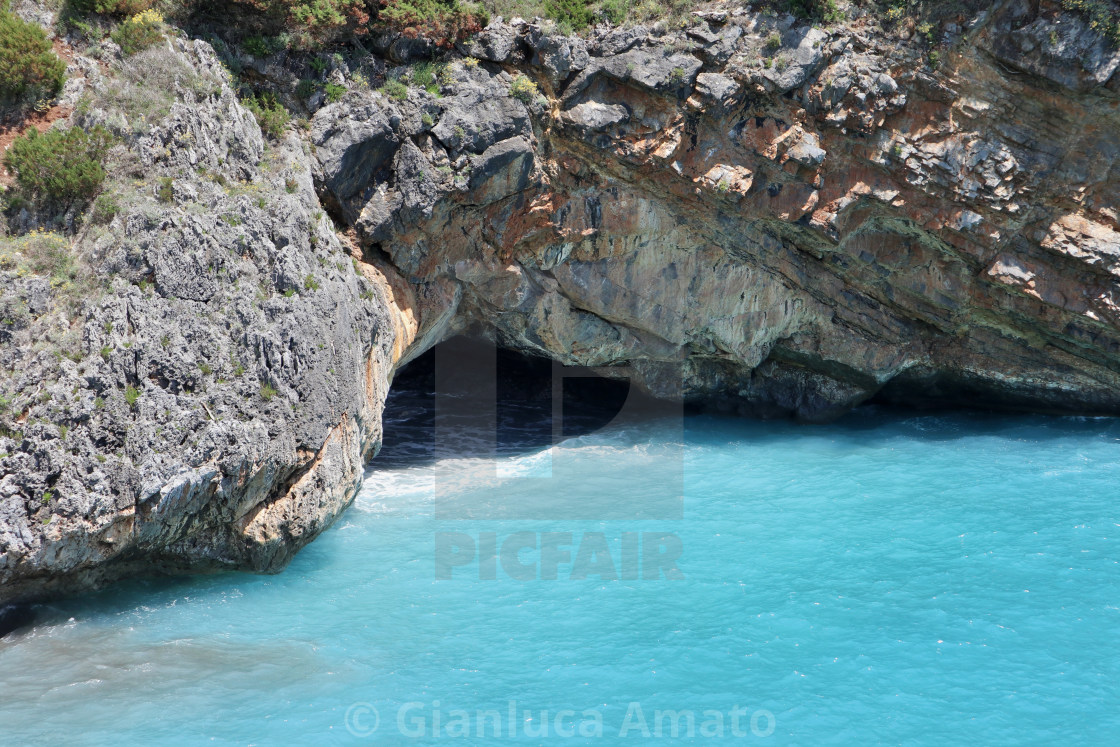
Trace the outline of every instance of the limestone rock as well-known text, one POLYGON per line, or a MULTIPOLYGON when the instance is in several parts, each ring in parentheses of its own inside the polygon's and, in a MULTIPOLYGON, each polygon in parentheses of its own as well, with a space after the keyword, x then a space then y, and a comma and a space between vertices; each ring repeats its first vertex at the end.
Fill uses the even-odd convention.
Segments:
POLYGON ((787 152, 790 159, 804 166, 811 167, 819 166, 824 161, 826 153, 820 146, 819 138, 814 133, 803 133, 798 140, 787 152))
POLYGON ((1120 50, 1100 33, 1090 27, 1086 19, 1075 13, 1062 13, 1056 17, 1036 16, 1029 2, 1018 0, 1002 7, 990 31, 984 38, 985 45, 1001 61, 1077 91, 1087 91, 1107 83, 1120 65, 1120 50))
POLYGON ((533 53, 531 64, 544 68, 546 75, 555 88, 570 75, 587 67, 590 58, 583 40, 577 37, 569 37, 549 32, 535 25, 530 30, 526 38, 533 53))
POLYGON ((504 23, 499 19, 495 19, 482 31, 457 45, 458 50, 464 55, 493 62, 500 63, 506 62, 514 51, 519 40, 516 31, 510 26, 504 23))
POLYGON ((645 26, 638 25, 612 29, 604 35, 595 37, 590 46, 589 52, 596 57, 611 57, 628 51, 642 42, 648 35, 649 31, 645 26))
POLYGON ((586 101, 564 111, 563 116, 565 122, 588 131, 601 131, 626 122, 629 118, 629 113, 625 106, 618 104, 611 104, 595 101, 586 101))
MULTIPOLYGON (((62 216, 89 292, 67 298, 65 284, 27 270, 18 251, 0 259, 0 601, 72 592, 136 573, 278 568, 346 508, 380 440, 380 410, 394 368, 446 336, 467 329, 526 352, 628 378, 654 396, 682 395, 700 407, 757 416, 825 421, 869 400, 1120 415, 1120 152, 1114 52, 1099 46, 1077 14, 1017 0, 943 27, 943 36, 966 38, 933 69, 925 44, 887 36, 864 21, 811 30, 791 16, 709 8, 691 28, 597 29, 586 44, 520 20, 496 22, 462 47, 486 64, 453 64, 441 98, 413 87, 403 102, 359 89, 314 113, 309 144, 295 129, 267 143, 206 44, 177 38, 101 70, 75 62, 93 104, 71 115, 71 124, 111 127, 121 141, 114 157, 131 169, 128 200, 119 213, 79 231, 80 209, 62 216), (170 100, 157 121, 131 121, 113 103, 113 86, 132 80, 170 100), (508 92, 516 74, 529 74, 559 103, 527 106, 508 92), (760 54, 776 30, 783 44, 767 69, 760 54)), ((415 46, 387 33, 368 40, 378 55, 413 60, 415 46)), ((299 60, 281 54, 262 69, 290 84, 299 60)), ((46 218, 29 208, 9 218, 12 230, 29 230, 46 218)), ((330 75, 354 74, 346 59, 330 75)))
POLYGON ((522 136, 505 140, 490 147, 480 156, 474 159, 470 182, 471 189, 468 198, 472 204, 487 205, 519 192, 524 191, 529 185, 534 162, 534 150, 522 136))
POLYGON ((327 175, 327 186, 342 200, 361 192, 371 181, 374 173, 390 160, 400 144, 400 140, 390 123, 385 108, 373 101, 356 107, 348 102, 340 102, 324 108, 314 117, 311 139, 316 148, 316 157, 327 175))
POLYGON ((825 32, 815 27, 799 27, 791 30, 782 35, 782 51, 778 53, 774 66, 764 69, 762 76, 780 94, 804 85, 817 71, 825 60, 823 45, 828 36, 825 32))
POLYGON ((726 103, 740 91, 740 85, 730 77, 717 73, 701 73, 697 76, 696 85, 696 93, 716 103, 726 103))
MULTIPOLYGON (((226 83, 212 50, 203 42, 175 39, 139 60, 143 65, 188 66, 213 93, 171 106, 168 115, 141 134, 130 133, 120 147, 145 169, 133 196, 108 225, 79 239, 73 250, 97 281, 70 312, 59 287, 0 268, 0 305, 18 309, 0 347, 0 365, 15 373, 0 380, 6 400, 31 419, 14 429, 5 411, 0 449, 0 602, 69 593, 130 575, 239 568, 273 572, 331 522, 351 502, 367 459, 380 445, 380 413, 399 342, 393 308, 378 283, 360 274, 323 217, 313 188, 309 156, 295 139, 274 142, 267 163, 260 129, 226 83), (173 201, 160 202, 154 188, 164 177, 172 183, 173 201)), ((323 155, 344 163, 346 149, 326 148, 323 155)), ((85 117, 108 117, 97 99, 85 117)))
POLYGON ((454 152, 464 151, 479 154, 498 141, 518 136, 531 136, 532 128, 529 113, 524 104, 509 94, 508 79, 476 68, 458 94, 440 100, 443 112, 432 133, 445 147, 454 152))
POLYGON ((690 92, 704 63, 692 56, 684 53, 638 49, 608 58, 594 60, 564 91, 563 97, 566 103, 572 101, 585 90, 601 75, 654 92, 679 94, 690 92))

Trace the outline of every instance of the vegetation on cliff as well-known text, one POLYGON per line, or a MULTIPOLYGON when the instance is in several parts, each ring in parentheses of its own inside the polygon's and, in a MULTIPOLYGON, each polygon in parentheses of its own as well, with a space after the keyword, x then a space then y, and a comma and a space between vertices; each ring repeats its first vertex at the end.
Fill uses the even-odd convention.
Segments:
POLYGON ((164 20, 161 14, 151 9, 147 9, 130 17, 121 23, 112 34, 112 40, 118 44, 125 55, 131 55, 153 46, 163 38, 164 20))
POLYGON ((9 101, 53 96, 62 87, 65 76, 66 65, 53 51, 42 28, 18 18, 5 7, 0 12, 0 97, 9 101))
POLYGON ((21 189, 28 198, 50 200, 66 203, 78 200, 93 199, 106 176, 102 161, 112 141, 112 135, 102 127, 96 127, 89 133, 76 126, 66 129, 53 129, 41 134, 34 127, 14 142, 4 158, 4 166, 14 174, 21 189))
POLYGON ((489 15, 481 5, 457 0, 387 0, 376 16, 376 22, 391 30, 399 31, 410 37, 424 36, 433 39, 439 46, 450 47, 453 43, 481 30, 489 22, 489 15))
POLYGON ((1114 44, 1120 44, 1120 14, 1104 0, 1060 0, 1064 9, 1075 11, 1087 18, 1090 27, 1105 36, 1114 44))

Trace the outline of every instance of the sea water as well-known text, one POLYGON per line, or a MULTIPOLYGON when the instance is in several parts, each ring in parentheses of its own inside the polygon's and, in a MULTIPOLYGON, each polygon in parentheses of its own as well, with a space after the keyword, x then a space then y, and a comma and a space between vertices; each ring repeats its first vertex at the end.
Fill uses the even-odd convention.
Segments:
POLYGON ((459 739, 469 744, 567 742, 607 745, 675 735, 691 743, 828 744, 1115 744, 1120 725, 1120 424, 1112 420, 959 414, 919 415, 871 409, 824 427, 697 416, 602 429, 557 445, 505 451, 485 482, 446 478, 481 471, 479 459, 411 452, 407 433, 388 428, 386 456, 376 461, 353 507, 279 575, 228 574, 187 579, 138 581, 40 609, 38 625, 0 640, 0 744, 424 744, 459 739), (583 465, 606 504, 623 506, 664 490, 678 464, 683 494, 678 514, 651 519, 548 517, 576 484, 547 477, 563 461, 583 465), (509 488, 527 518, 463 518, 457 489, 471 494, 470 503, 506 504, 509 488), (652 542, 649 569, 643 551, 624 544, 652 542), (575 562, 589 541, 599 553, 575 562), (541 478, 527 492, 525 475, 541 478))

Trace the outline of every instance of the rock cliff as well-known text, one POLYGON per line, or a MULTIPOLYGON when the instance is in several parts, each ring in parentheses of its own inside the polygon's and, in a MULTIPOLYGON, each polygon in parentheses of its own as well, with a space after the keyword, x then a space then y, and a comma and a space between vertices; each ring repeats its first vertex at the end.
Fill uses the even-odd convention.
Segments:
POLYGON ((122 140, 113 158, 127 178, 109 187, 119 195, 120 211, 104 226, 93 220, 78 233, 72 250, 92 277, 81 314, 69 316, 65 287, 21 270, 17 253, 2 272, 6 323, 0 330, 0 365, 6 371, 4 428, 0 432, 0 602, 90 588, 123 575, 236 568, 277 570, 348 505, 380 440, 381 411, 407 322, 392 306, 392 290, 375 267, 354 261, 316 199, 308 151, 295 135, 267 147, 254 117, 240 105, 210 47, 202 42, 174 40, 100 75, 90 64, 89 105, 72 115, 84 125, 107 124, 122 140), (133 94, 167 107, 156 125, 133 128, 120 109, 133 94))
POLYGON ((943 25, 945 51, 935 67, 904 30, 884 31, 870 18, 822 29, 786 17, 716 9, 701 15, 683 32, 636 28, 600 32, 589 41, 554 36, 538 23, 495 23, 462 50, 485 61, 461 71, 443 99, 412 91, 407 102, 357 95, 315 113, 313 136, 328 197, 370 251, 385 253, 416 287, 437 287, 457 304, 455 319, 516 348, 579 365, 636 367, 643 387, 656 394, 682 381, 687 399, 752 414, 826 420, 872 398, 907 403, 945 402, 1051 411, 1115 413, 1120 409, 1117 349, 1117 99, 1113 77, 1120 55, 1076 16, 1018 1, 943 25), (530 75, 547 97, 518 96, 513 76, 530 75), (380 130, 353 137, 372 109, 382 112, 380 130))
MULTIPOLYGON (((708 6, 683 27, 598 28, 585 38, 564 36, 545 23, 499 19, 459 47, 437 83, 393 95, 356 84, 335 103, 308 97, 309 127, 268 146, 205 43, 175 39, 159 52, 169 104, 139 131, 114 110, 112 91, 140 61, 119 63, 103 81, 95 63, 83 66, 94 104, 72 114, 75 123, 113 126, 123 139, 116 157, 132 168, 122 211, 103 226, 78 231, 75 247, 101 283, 71 318, 46 280, 6 268, 3 302, 13 323, 0 329, 8 409, 0 442, 0 601, 71 591, 139 572, 245 568, 274 571, 347 506, 380 439, 380 409, 395 368, 449 334, 469 331, 525 352, 632 376, 649 393, 750 415, 829 420, 866 401, 960 404, 1053 412, 1120 413, 1119 52, 1078 16, 1050 3, 1008 0, 919 31, 912 22, 885 27, 870 14, 823 27, 730 4, 708 6)), ((374 39, 376 74, 406 83, 426 45, 391 36, 374 39)), ((280 87, 298 80, 308 61, 282 52, 254 65, 280 87)))

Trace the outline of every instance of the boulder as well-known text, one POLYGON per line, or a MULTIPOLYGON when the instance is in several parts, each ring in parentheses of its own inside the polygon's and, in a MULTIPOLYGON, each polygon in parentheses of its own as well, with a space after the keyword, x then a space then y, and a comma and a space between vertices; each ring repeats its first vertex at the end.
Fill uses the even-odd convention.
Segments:
POLYGON ((605 130, 611 127, 624 123, 629 120, 630 114, 626 107, 621 104, 613 104, 596 101, 586 101, 562 112, 562 118, 565 123, 588 132, 605 130))
POLYGON ((740 85, 730 77, 717 73, 701 73, 697 76, 696 85, 696 93, 700 96, 714 102, 723 103, 735 96, 740 91, 740 85))
POLYGON ((590 58, 584 41, 577 37, 570 37, 552 33, 535 26, 530 28, 527 40, 533 53, 531 64, 543 68, 551 84, 555 87, 568 78, 573 72, 577 72, 587 67, 590 58))
POLYGON ((600 75, 606 75, 616 80, 660 93, 687 94, 692 88, 703 65, 701 61, 692 55, 664 50, 654 51, 639 49, 609 58, 594 61, 565 89, 563 97, 566 102, 572 102, 600 75))
POLYGON ((480 156, 473 159, 468 202, 478 205, 487 205, 524 190, 529 186, 534 163, 534 152, 528 141, 521 137, 514 137, 491 146, 480 156))
POLYGON ((824 64, 825 58, 823 47, 828 34, 818 28, 802 26, 788 30, 782 36, 782 49, 776 56, 773 65, 763 71, 762 75, 770 87, 782 93, 798 88, 807 82, 824 64))
POLYGON ((459 94, 439 100, 443 112, 431 133, 450 151, 456 153, 464 151, 480 154, 499 141, 518 136, 532 137, 531 117, 523 103, 509 95, 508 78, 475 68, 470 77, 460 85, 459 94))
POLYGON ((621 54, 630 50, 647 38, 649 31, 644 25, 630 27, 616 28, 591 42, 589 49, 590 54, 599 57, 609 57, 621 54))
POLYGON ((481 32, 458 44, 457 49, 464 55, 483 60, 499 63, 507 62, 519 41, 516 31, 510 26, 498 19, 490 24, 481 32))
POLYGON ((340 199, 346 199, 359 193, 371 182, 374 173, 388 163, 401 143, 393 129, 383 107, 371 101, 355 106, 345 101, 324 107, 313 117, 311 138, 316 150, 316 157, 323 170, 324 180, 329 189, 340 199))
POLYGON ((429 60, 433 57, 437 49, 431 41, 422 37, 413 38, 408 36, 400 35, 389 44, 387 54, 392 61, 401 64, 429 60))
POLYGON ((819 137, 815 134, 806 132, 802 134, 800 139, 786 152, 790 159, 807 167, 814 168, 820 165, 826 157, 826 151, 821 148, 819 137))

